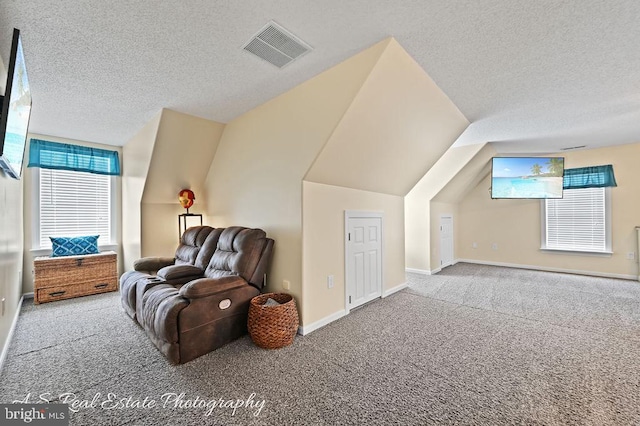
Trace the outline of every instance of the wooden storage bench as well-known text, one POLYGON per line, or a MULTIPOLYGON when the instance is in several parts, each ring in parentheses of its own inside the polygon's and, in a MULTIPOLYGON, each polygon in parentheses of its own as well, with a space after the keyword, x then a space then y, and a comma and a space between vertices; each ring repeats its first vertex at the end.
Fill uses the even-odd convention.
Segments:
POLYGON ((36 304, 117 290, 118 286, 117 267, 117 256, 115 252, 111 251, 97 254, 75 256, 53 257, 38 257, 34 259, 34 303, 36 304))

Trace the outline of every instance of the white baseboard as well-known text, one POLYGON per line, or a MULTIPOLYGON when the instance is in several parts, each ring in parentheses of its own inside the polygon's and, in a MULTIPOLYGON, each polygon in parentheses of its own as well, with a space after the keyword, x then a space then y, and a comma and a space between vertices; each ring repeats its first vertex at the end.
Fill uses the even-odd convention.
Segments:
POLYGON ((412 268, 405 268, 405 272, 418 274, 425 275, 431 275, 431 271, 427 270, 418 269, 412 268))
POLYGON ((498 262, 478 260, 468 259, 457 259, 455 263, 459 262, 494 266, 498 266, 523 269, 536 270, 548 272, 568 273, 572 274, 611 278, 633 280, 638 280, 638 276, 634 275, 621 274, 597 272, 598 271, 589 271, 560 268, 548 267, 533 265, 527 265, 498 262))
POLYGON ((341 310, 322 319, 308 325, 304 326, 299 326, 298 330, 298 334, 306 335, 328 324, 341 318, 347 314, 346 310, 341 310))
POLYGON ((34 292, 30 292, 28 293, 24 293, 23 296, 24 299, 33 299, 34 297, 34 292))
POLYGON ((412 273, 414 273, 424 275, 433 275, 441 271, 441 267, 433 270, 426 270, 411 268, 405 268, 405 272, 412 273))
POLYGON ((382 298, 383 298, 387 297, 395 293, 408 287, 408 283, 406 282, 401 284, 390 289, 385 290, 382 294, 382 298))
POLYGON ((20 300, 10 328, 5 342, 0 355, 0 374, 3 366, 8 354, 8 350, 13 336, 19 315, 21 310, 22 304, 24 300, 24 294, 20 300))
MULTIPOLYGON (((349 313, 345 310, 341 310, 322 319, 308 325, 298 327, 298 334, 302 335, 306 335, 326 325, 343 317, 349 313)), ((381 297, 384 298, 389 296, 409 286, 406 282, 399 285, 389 289, 383 291, 381 297)))

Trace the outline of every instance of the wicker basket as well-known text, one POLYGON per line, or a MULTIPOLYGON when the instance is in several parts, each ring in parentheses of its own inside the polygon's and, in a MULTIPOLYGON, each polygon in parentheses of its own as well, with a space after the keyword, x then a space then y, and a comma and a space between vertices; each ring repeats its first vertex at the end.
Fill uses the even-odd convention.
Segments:
POLYGON ((267 349, 272 349, 281 348, 292 344, 294 338, 297 332, 299 323, 297 307, 295 301, 290 294, 282 293, 267 293, 253 298, 250 303, 248 318, 248 331, 254 343, 258 346, 267 349), (268 298, 276 300, 281 305, 273 306, 264 306, 268 298))

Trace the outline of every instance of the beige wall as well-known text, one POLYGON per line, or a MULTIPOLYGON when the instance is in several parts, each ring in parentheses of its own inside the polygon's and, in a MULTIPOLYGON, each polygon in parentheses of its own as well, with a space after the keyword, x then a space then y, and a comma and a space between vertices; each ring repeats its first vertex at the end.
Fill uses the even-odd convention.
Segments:
POLYGON ((406 266, 407 270, 414 272, 426 272, 431 270, 431 228, 430 199, 417 196, 405 196, 404 201, 405 227, 405 246, 406 266))
MULTIPOLYGON (((15 180, 0 172, 0 300, 4 298, 4 314, 0 316, 0 353, 7 343, 7 338, 15 315, 19 308, 18 304, 22 295, 23 238, 23 180, 15 180)), ((4 93, 4 83, 6 79, 6 70, 0 57, 0 93, 4 93)))
POLYGON ((208 215, 216 226, 239 225, 261 227, 277 241, 268 290, 281 292, 283 279, 291 282, 291 293, 298 298, 304 325, 344 309, 344 273, 330 272, 344 268, 342 232, 344 210, 381 209, 388 212, 387 243, 394 247, 388 251, 385 285, 396 286, 404 282, 404 207, 402 198, 469 124, 465 117, 394 39, 386 39, 352 58, 234 120, 226 126, 207 179, 208 215), (328 273, 340 281, 332 291, 324 292, 328 273), (326 226, 339 232, 331 238, 316 240, 326 226), (331 214, 332 220, 316 214, 313 205, 324 204, 323 209, 331 214))
POLYGON ((0 318, 0 353, 4 346, 10 330, 14 316, 19 308, 18 304, 22 295, 22 286, 21 282, 23 266, 23 180, 15 180, 0 172, 0 299, 5 299, 4 306, 4 313, 0 318))
POLYGON ((386 48, 305 178, 309 181, 382 193, 404 196, 454 142, 469 124, 465 117, 425 72, 394 39, 388 39, 386 48))
POLYGON ((122 149, 122 160, 123 164, 122 173, 122 209, 123 213, 122 228, 122 245, 124 270, 133 270, 133 262, 142 257, 142 211, 141 204, 147 177, 162 111, 161 111, 138 132, 122 149))
POLYGON ((213 226, 227 226, 234 225, 263 228, 275 242, 274 256, 268 279, 268 291, 283 291, 283 279, 291 282, 290 293, 296 297, 301 310, 306 309, 302 304, 302 181, 310 166, 330 136, 387 44, 383 42, 374 46, 228 123, 224 131, 206 181, 207 213, 213 226))
MULTIPOLYGON (((194 206, 189 209, 190 213, 205 213, 207 205, 204 187, 206 177, 218 146, 225 125, 220 123, 166 109, 162 109, 142 196, 141 215, 141 256, 173 256, 178 242, 178 233, 177 216, 185 211, 178 202, 178 194, 181 189, 191 189, 196 195, 194 206)), ((205 219, 204 224, 210 224, 205 219)))
POLYGON ((305 304, 303 314, 303 324, 310 324, 345 309, 345 243, 344 239, 345 227, 344 218, 345 210, 353 210, 382 212, 384 216, 383 229, 383 291, 405 283, 404 263, 404 206, 402 197, 309 182, 303 182, 303 288, 305 304), (334 275, 334 287, 328 290, 327 283, 327 275, 334 275))
MULTIPOLYGON (((38 256, 47 256, 51 254, 51 249, 41 250, 38 242, 34 240, 35 217, 36 209, 37 183, 35 179, 37 169, 27 167, 29 151, 29 143, 27 143, 23 173, 24 186, 23 190, 24 198, 24 256, 23 293, 33 293, 33 259, 38 256)), ((123 257, 121 247, 122 225, 122 177, 115 177, 115 202, 116 214, 114 245, 99 241, 101 250, 112 250, 118 252, 118 271, 123 271, 123 257)), ((110 146, 52 136, 28 133, 28 142, 31 138, 63 143, 106 149, 118 152, 122 163, 122 147, 110 146)))
POLYGON ((558 269, 585 273, 600 274, 634 278, 638 273, 637 261, 626 258, 628 252, 637 252, 635 226, 640 225, 640 170, 637 165, 640 154, 640 144, 628 144, 614 147, 561 153, 556 155, 565 156, 565 167, 572 168, 608 164, 613 165, 618 186, 612 189, 612 245, 614 255, 608 256, 551 253, 541 251, 541 200, 491 200, 489 192, 490 180, 488 176, 466 196, 459 206, 458 244, 457 255, 461 259, 529 266, 551 269, 558 269), (497 244, 497 251, 490 248, 493 243, 497 244), (471 247, 474 241, 478 246, 476 250, 471 247))
MULTIPOLYGON (((452 188, 452 182, 455 177, 457 181, 467 181, 461 177, 469 175, 462 170, 472 171, 476 169, 472 165, 478 162, 478 158, 483 158, 486 162, 486 154, 480 154, 488 151, 496 152, 492 149, 487 150, 487 144, 479 144, 460 147, 450 147, 418 182, 405 197, 405 235, 406 266, 408 270, 427 272, 439 268, 439 254, 436 255, 437 263, 432 262, 432 247, 439 247, 439 241, 436 237, 438 244, 434 245, 431 230, 439 225, 439 217, 436 218, 436 225, 432 224, 431 202, 446 187, 452 188)), ((442 201, 456 203, 467 187, 462 185, 455 185, 455 190, 449 190, 450 196, 442 201)))
POLYGON ((462 201, 467 194, 473 190, 481 180, 485 178, 491 169, 491 158, 496 155, 496 151, 490 143, 484 146, 472 159, 468 161, 460 171, 452 178, 445 185, 432 199, 432 201, 450 203, 458 203, 462 201))
POLYGON ((438 272, 441 264, 440 249, 440 225, 441 215, 453 216, 454 234, 454 261, 457 257, 457 245, 456 237, 458 233, 458 203, 430 202, 420 202, 414 203, 405 197, 404 203, 405 211, 405 254, 406 270, 410 272, 430 274, 438 272), (413 226, 407 225, 410 220, 413 226), (407 240, 411 240, 411 245, 407 240))

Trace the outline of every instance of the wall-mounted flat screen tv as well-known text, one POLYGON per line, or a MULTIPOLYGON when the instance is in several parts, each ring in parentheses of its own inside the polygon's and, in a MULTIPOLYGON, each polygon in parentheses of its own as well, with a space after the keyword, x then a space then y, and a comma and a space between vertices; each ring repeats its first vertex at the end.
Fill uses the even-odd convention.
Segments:
POLYGON ((21 174, 32 102, 30 89, 19 30, 14 29, 11 50, 7 72, 7 81, 4 95, 1 99, 2 107, 0 111, 0 167, 6 175, 16 179, 20 178, 21 174))
POLYGON ((492 161, 491 182, 491 198, 496 199, 546 199, 563 198, 564 157, 494 157, 492 161))

